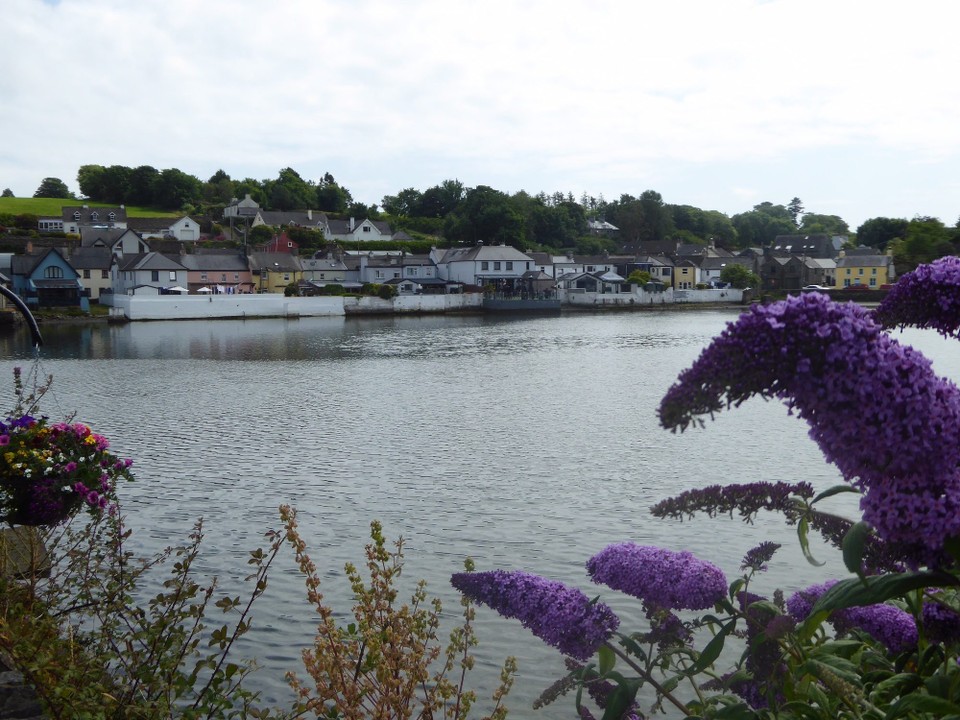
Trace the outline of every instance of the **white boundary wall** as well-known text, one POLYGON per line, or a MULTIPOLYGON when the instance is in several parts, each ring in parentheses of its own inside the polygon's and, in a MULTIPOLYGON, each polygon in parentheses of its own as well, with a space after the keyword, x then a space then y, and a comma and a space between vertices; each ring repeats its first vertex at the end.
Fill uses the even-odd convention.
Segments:
POLYGON ((743 291, 735 289, 679 290, 669 288, 662 292, 646 292, 639 288, 631 293, 596 293, 592 292, 564 291, 561 297, 563 302, 573 307, 592 307, 605 306, 628 307, 643 307, 690 303, 742 303, 743 291))
POLYGON ((482 308, 482 295, 478 293, 447 295, 403 295, 387 301, 374 297, 355 298, 338 296, 286 297, 280 294, 236 295, 186 295, 138 296, 121 295, 103 296, 102 304, 111 306, 111 315, 132 320, 176 320, 230 318, 342 316, 347 314, 416 313, 440 313, 482 308))
POLYGON ((194 296, 185 295, 142 296, 114 295, 107 304, 112 305, 111 315, 124 317, 129 320, 177 320, 219 318, 338 316, 344 316, 343 298, 338 296, 324 297, 288 297, 278 294, 244 295, 224 295, 194 296))

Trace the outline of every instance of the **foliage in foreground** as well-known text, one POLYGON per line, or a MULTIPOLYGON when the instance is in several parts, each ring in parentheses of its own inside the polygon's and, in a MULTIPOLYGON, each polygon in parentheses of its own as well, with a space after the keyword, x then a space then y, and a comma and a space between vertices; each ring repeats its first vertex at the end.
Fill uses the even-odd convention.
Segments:
POLYGON ((639 718, 643 712, 673 711, 691 717, 760 720, 769 718, 832 719, 960 718, 960 388, 935 374, 928 359, 887 334, 886 327, 931 327, 947 337, 960 338, 960 258, 946 258, 904 276, 875 313, 814 293, 751 309, 713 341, 663 398, 659 412, 663 427, 681 431, 753 396, 783 400, 792 413, 805 420, 824 457, 838 467, 846 483, 817 494, 808 483, 763 483, 704 487, 661 502, 652 509, 655 516, 685 520, 699 513, 737 515, 749 523, 762 511, 781 513, 797 530, 801 547, 812 563, 807 535, 816 530, 841 551, 850 578, 828 580, 785 597, 780 590, 767 598, 751 592, 751 582, 773 559, 780 546, 765 542, 748 552, 732 582, 718 567, 685 553, 625 542, 609 546, 586 562, 591 580, 639 600, 648 626, 625 631, 611 608, 577 590, 523 571, 493 571, 455 574, 451 582, 467 596, 521 622, 536 635, 565 654, 570 672, 542 695, 542 705, 572 691, 580 718, 639 718), (819 505, 833 496, 858 492, 863 517, 857 523, 823 511, 819 505), (653 698, 649 708, 640 707, 643 698, 653 698))
MULTIPOLYGON (((292 673, 287 676, 306 709, 319 717, 352 720, 405 718, 461 720, 469 717, 477 693, 466 688, 466 678, 474 663, 471 651, 477 642, 473 629, 474 608, 467 598, 463 598, 463 622, 452 633, 444 651, 438 639, 441 613, 440 599, 428 599, 424 580, 417 583, 408 603, 399 603, 396 584, 403 567, 403 539, 396 540, 393 550, 389 550, 379 522, 371 522, 370 543, 365 547, 367 580, 355 565, 348 563, 344 571, 354 593, 353 622, 339 626, 333 609, 325 600, 320 588, 320 578, 298 530, 295 511, 286 506, 280 508, 289 544, 294 548, 298 565, 305 578, 308 600, 321 618, 313 645, 302 653, 309 682, 292 673)), ((515 662, 509 657, 501 671, 501 682, 493 696, 493 709, 485 719, 500 720, 508 714, 502 702, 512 686, 515 662)))
POLYGON ((37 529, 29 542, 41 544, 53 562, 49 577, 43 577, 38 566, 19 579, 0 577, 0 648, 34 687, 50 718, 267 718, 275 715, 256 707, 256 695, 243 688, 243 680, 255 665, 250 661, 235 663, 228 658, 235 641, 249 629, 252 603, 265 592, 268 569, 282 545, 282 535, 271 533, 269 551, 258 549, 250 554, 252 592, 247 600, 224 595, 218 598, 216 578, 201 583, 194 568, 203 536, 202 524, 198 521, 187 543, 147 560, 138 560, 126 547, 131 534, 118 515, 103 515, 80 523, 80 516, 64 526, 37 529), (149 573, 166 565, 169 573, 152 597, 144 601, 149 573), (212 620, 215 611, 233 617, 229 623, 212 620))

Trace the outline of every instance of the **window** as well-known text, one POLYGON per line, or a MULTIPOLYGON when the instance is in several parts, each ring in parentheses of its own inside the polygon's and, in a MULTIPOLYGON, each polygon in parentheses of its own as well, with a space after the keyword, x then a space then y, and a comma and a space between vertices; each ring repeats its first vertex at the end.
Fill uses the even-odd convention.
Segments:
POLYGON ((871 277, 869 280, 869 284, 871 287, 875 287, 877 285, 877 281, 875 277, 871 277))
POLYGON ((234 274, 234 280, 237 281, 239 280, 239 274, 240 273, 236 272, 234 274))
POLYGON ((489 269, 489 262, 485 261, 481 261, 481 270, 484 271, 488 271, 489 269))
POLYGON ((871 273, 872 275, 876 275, 877 273, 877 268, 872 268, 871 273))
POLYGON ((81 217, 81 215, 79 211, 75 211, 73 214, 73 218, 75 221, 79 221, 81 217))
POLYGON ((97 212, 93 212, 90 217, 92 221, 96 221, 99 220, 99 213, 97 212))
POLYGON ((362 232, 367 233, 371 232, 371 228, 368 226, 363 226, 362 228, 362 232))
POLYGON ((116 215, 113 211, 108 214, 108 218, 111 222, 115 220, 116 215))
POLYGON ((413 267, 410 267, 406 268, 406 274, 409 276, 416 276, 417 274, 417 268, 413 267))
POLYGON ((594 272, 595 270, 595 266, 591 265, 585 267, 586 272, 594 272))
POLYGON ((284 273, 284 281, 289 282, 290 280, 290 274, 288 273, 284 273))
POLYGON ((293 243, 292 241, 288 241, 287 243, 287 247, 289 248, 293 248, 293 243))
POLYGON ((227 274, 223 273, 221 275, 221 282, 226 282, 226 275, 227 274))
POLYGON ((844 287, 849 287, 851 283, 850 279, 844 279, 844 287))
POLYGON ((170 281, 176 281, 177 279, 176 271, 170 271, 168 277, 170 281))
POLYGON ((849 276, 851 273, 851 269, 849 268, 846 269, 846 274, 849 276))
POLYGON ((63 278, 63 268, 56 266, 50 266, 44 269, 44 277, 50 279, 56 279, 63 278))
POLYGON ((380 270, 376 270, 375 275, 376 279, 381 280, 379 279, 384 279, 385 276, 384 271, 380 270))
POLYGON ((858 271, 858 275, 862 275, 864 274, 864 270, 863 268, 859 268, 858 271))
POLYGON ((151 271, 151 281, 155 282, 159 281, 159 271, 153 270, 155 271, 151 271))
POLYGON ((505 269, 509 271, 513 271, 513 263, 512 261, 508 261, 507 260, 505 269))
POLYGON ((83 272, 83 278, 86 279, 90 279, 91 277, 91 273, 90 269, 84 269, 83 272))
POLYGON ((395 279, 399 279, 400 277, 400 272, 398 271, 394 271, 393 274, 393 278, 395 279))
POLYGON ((494 264, 494 270, 497 271, 501 270, 501 262, 499 261, 495 261, 494 264))
POLYGON ((207 280, 207 274, 206 272, 202 272, 201 275, 201 280, 207 280))
POLYGON ((109 279, 109 271, 105 269, 101 271, 101 279, 109 279))

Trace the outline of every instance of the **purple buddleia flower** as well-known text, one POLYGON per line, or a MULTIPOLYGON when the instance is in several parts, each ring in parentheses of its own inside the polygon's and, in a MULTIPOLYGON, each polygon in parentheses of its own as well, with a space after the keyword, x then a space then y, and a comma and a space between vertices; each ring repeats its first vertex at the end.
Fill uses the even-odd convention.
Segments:
POLYGON ((868 606, 847 608, 833 612, 830 619, 839 634, 843 634, 853 629, 862 630, 884 645, 891 653, 898 654, 917 646, 918 634, 914 618, 908 613, 894 606, 885 604, 876 604, 868 606))
POLYGON ((814 494, 812 485, 805 482, 794 483, 776 482, 757 482, 748 484, 714 485, 686 491, 677 496, 660 501, 651 508, 651 513, 657 517, 678 519, 683 520, 701 512, 711 517, 719 515, 733 515, 735 510, 746 522, 751 522, 760 510, 773 511, 784 513, 793 510, 797 505, 797 498, 810 499, 814 494))
POLYGON ((744 557, 741 564, 741 570, 751 569, 755 572, 767 571, 767 564, 781 546, 780 544, 766 541, 748 551, 744 557))
POLYGON ((921 615, 923 628, 927 638, 932 642, 946 644, 952 644, 960 642, 960 612, 929 597, 924 604, 921 615))
MULTIPOLYGON (((890 652, 899 653, 916 646, 918 635, 915 621, 910 614, 894 606, 885 604, 876 604, 867 606, 845 608, 831 612, 828 620, 841 635, 855 629, 864 631, 886 646, 890 652)), ((787 606, 790 613, 798 622, 802 622, 809 616, 814 605, 825 592, 835 585, 837 581, 833 580, 795 593, 787 600, 787 606)))
POLYGON ((764 306, 756 305, 728 327, 679 378, 661 402, 660 417, 663 426, 679 431, 722 408, 738 405, 753 395, 780 399, 810 425, 810 433, 829 462, 836 464, 846 480, 866 492, 860 503, 864 520, 873 526, 880 538, 900 549, 911 565, 936 565, 944 561, 943 543, 960 533, 960 390, 952 383, 937 376, 925 356, 889 337, 866 310, 852 303, 840 304, 813 292, 764 306))
POLYGON ((787 609, 791 616, 798 622, 803 622, 811 613, 812 608, 823 594, 838 582, 835 580, 831 580, 822 584, 814 585, 802 590, 795 592, 791 596, 786 602, 787 609))
POLYGON ((609 545, 587 562, 587 569, 592 580, 641 599, 647 609, 686 609, 697 610, 711 607, 726 594, 727 583, 722 571, 714 565, 698 559, 688 552, 675 552, 654 546, 641 546, 628 542, 609 545))
POLYGON ((619 626, 619 619, 608 606, 600 602, 593 602, 580 590, 536 575, 520 571, 496 571, 456 573, 450 579, 454 587, 476 602, 490 607, 505 617, 517 619, 543 641, 557 648, 563 653, 581 660, 588 660, 619 626))
POLYGON ((650 624, 650 632, 638 635, 638 641, 656 644, 662 653, 670 648, 683 647, 693 639, 693 633, 674 613, 664 609, 649 609, 648 616, 650 624))
POLYGON ((918 267, 913 271, 902 276, 875 310, 875 317, 885 327, 906 327, 931 328, 947 337, 960 337, 960 257, 948 256, 918 267))

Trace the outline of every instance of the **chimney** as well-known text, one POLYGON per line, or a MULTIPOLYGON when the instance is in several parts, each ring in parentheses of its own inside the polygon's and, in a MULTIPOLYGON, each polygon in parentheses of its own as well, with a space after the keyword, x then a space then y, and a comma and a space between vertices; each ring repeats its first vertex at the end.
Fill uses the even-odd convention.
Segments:
POLYGON ((307 219, 312 221, 313 218, 313 214, 312 209, 307 209, 306 214, 307 212, 307 219))
POLYGON ((355 218, 351 217, 349 220, 349 231, 352 233, 355 228, 355 218))

